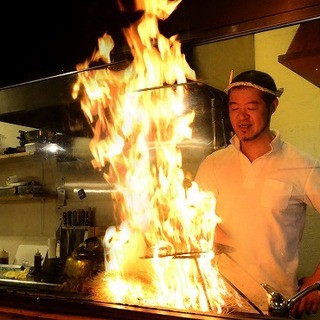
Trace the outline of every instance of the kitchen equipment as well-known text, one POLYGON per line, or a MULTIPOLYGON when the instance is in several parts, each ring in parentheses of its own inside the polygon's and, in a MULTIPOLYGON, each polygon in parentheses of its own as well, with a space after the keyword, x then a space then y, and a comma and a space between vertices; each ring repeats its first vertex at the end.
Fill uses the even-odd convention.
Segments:
POLYGON ((73 253, 67 259, 65 265, 64 272, 71 278, 80 278, 84 279, 104 269, 104 249, 101 240, 97 237, 90 237, 83 241, 73 253))
POLYGON ((0 264, 8 264, 9 262, 9 253, 3 249, 0 253, 0 264))
MULTIPOLYGON (((43 245, 19 245, 17 251, 15 255, 14 262, 12 262, 16 265, 21 265, 25 266, 25 267, 34 265, 34 258, 35 252, 39 251, 42 257, 45 257, 47 253, 48 247, 49 246, 43 245)), ((43 259, 42 262, 43 264, 43 259)))
POLYGON ((60 242, 60 256, 63 260, 67 259, 67 257, 71 255, 73 251, 75 251, 79 245, 81 245, 88 237, 88 227, 84 226, 61 226, 58 231, 58 238, 60 242))
POLYGON ((11 196, 16 195, 17 192, 16 187, 11 187, 5 186, 7 187, 0 187, 0 197, 7 197, 11 196))
POLYGON ((285 300, 284 297, 268 284, 260 284, 265 291, 267 295, 268 299, 268 311, 270 316, 284 317, 285 318, 290 316, 290 310, 295 303, 305 296, 311 292, 316 290, 320 290, 320 281, 319 281, 299 292, 288 300, 285 300))
POLYGON ((57 243, 56 238, 49 238, 48 241, 48 253, 47 258, 49 259, 56 258, 56 251, 57 243))
POLYGON ((17 137, 20 141, 20 145, 22 146, 29 143, 37 143, 50 142, 54 140, 56 135, 56 132, 52 130, 46 129, 36 129, 38 130, 33 130, 27 131, 19 130, 20 135, 21 136, 17 137))
POLYGON ((38 249, 34 256, 34 275, 38 275, 41 274, 42 270, 42 258, 41 254, 39 250, 38 249))

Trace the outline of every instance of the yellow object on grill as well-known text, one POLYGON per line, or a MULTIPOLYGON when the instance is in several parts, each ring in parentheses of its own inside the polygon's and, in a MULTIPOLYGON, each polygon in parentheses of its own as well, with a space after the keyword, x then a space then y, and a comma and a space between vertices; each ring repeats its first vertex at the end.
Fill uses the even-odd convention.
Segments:
POLYGON ((3 274, 4 277, 9 279, 26 280, 27 277, 29 272, 29 268, 25 268, 27 269, 16 271, 8 271, 3 274))

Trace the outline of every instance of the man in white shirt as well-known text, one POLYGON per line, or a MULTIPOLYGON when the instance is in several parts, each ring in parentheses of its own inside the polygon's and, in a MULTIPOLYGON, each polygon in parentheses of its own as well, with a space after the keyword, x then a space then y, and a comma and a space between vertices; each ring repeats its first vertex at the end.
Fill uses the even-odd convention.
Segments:
MULTIPOLYGON (((299 261, 299 252, 306 216, 306 206, 310 206, 320 212, 320 163, 281 139, 279 132, 270 129, 271 116, 276 111, 283 89, 277 90, 275 83, 271 76, 261 71, 250 70, 240 74, 234 78, 227 88, 230 120, 235 133, 227 147, 212 153, 200 165, 195 180, 203 190, 212 191, 216 199, 216 214, 222 219, 216 229, 216 242, 231 245, 235 249, 228 261, 221 261, 220 270, 261 309, 267 310, 267 296, 260 284, 266 283, 274 288, 288 300, 296 293, 320 280, 320 263, 313 275, 302 278, 298 284, 297 273, 299 261)), ((299 317, 304 313, 309 314, 317 312, 320 302, 320 294, 315 290, 294 304, 291 310, 292 316, 299 317)))

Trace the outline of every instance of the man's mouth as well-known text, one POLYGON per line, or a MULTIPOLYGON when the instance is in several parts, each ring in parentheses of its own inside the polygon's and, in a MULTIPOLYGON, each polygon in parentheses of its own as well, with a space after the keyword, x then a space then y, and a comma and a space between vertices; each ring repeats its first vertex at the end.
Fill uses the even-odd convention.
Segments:
POLYGON ((251 125, 249 124, 241 124, 237 126, 242 130, 246 130, 249 129, 251 125))

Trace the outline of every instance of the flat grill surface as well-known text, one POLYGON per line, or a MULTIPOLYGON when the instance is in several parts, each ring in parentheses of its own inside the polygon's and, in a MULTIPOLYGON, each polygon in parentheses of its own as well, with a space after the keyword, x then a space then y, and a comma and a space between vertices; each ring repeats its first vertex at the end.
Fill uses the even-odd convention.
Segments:
MULTIPOLYGON (((45 281, 43 278, 34 276, 30 273, 25 280, 13 279, 6 279, 3 274, 8 271, 19 271, 22 267, 15 265, 0 265, 0 306, 4 306, 24 308, 32 310, 45 310, 49 312, 65 313, 79 315, 91 315, 104 317, 109 320, 133 319, 137 320, 142 319, 192 319, 196 320, 235 319, 276 319, 269 316, 260 314, 255 312, 243 312, 236 310, 227 312, 224 314, 215 314, 211 312, 186 311, 168 309, 160 307, 155 308, 127 305, 119 303, 107 303, 100 301, 94 301, 87 295, 80 292, 72 292, 63 289, 63 283, 53 283, 45 281)), ((181 259, 197 257, 201 253, 197 253, 181 254, 177 254, 175 258, 181 259)))
POLYGON ((0 306, 13 307, 17 307, 29 310, 42 311, 49 313, 67 314, 99 317, 110 320, 140 320, 144 319, 167 320, 178 320, 185 319, 202 320, 241 319, 245 320, 250 319, 267 319, 271 320, 278 319, 273 317, 251 313, 237 312, 232 314, 220 315, 209 313, 193 312, 141 307, 118 304, 103 303, 79 298, 52 296, 38 292, 37 294, 27 293, 29 294, 14 292, 6 292, 0 289, 0 306))

